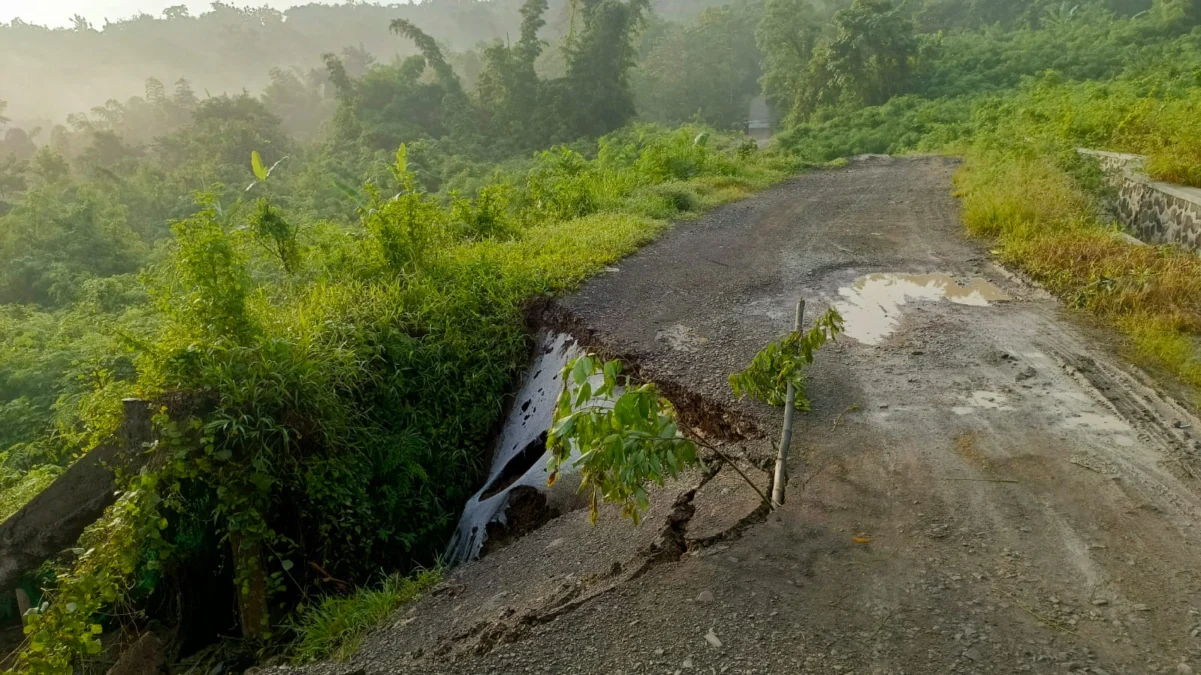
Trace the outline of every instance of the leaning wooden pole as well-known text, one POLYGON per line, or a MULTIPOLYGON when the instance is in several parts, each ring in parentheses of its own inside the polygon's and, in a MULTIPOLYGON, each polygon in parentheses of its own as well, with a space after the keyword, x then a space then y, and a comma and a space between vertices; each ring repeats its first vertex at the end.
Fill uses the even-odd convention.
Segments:
MULTIPOLYGON (((793 423, 795 412, 795 402, 796 392, 793 384, 789 383, 787 387, 783 429, 776 462, 773 486, 772 501, 777 506, 784 504, 787 479, 787 462, 793 430, 793 423)), ((793 331, 799 333, 802 327, 805 307, 805 302, 802 298, 797 304, 794 327, 793 331)))

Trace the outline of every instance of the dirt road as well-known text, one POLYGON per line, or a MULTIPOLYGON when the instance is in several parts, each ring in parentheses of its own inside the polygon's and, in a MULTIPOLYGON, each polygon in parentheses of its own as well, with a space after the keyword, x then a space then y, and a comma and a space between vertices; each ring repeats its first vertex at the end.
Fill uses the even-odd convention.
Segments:
POLYGON ((548 321, 638 365, 641 375, 662 383, 691 421, 751 462, 765 466, 780 411, 732 400, 725 379, 789 326, 795 298, 807 298, 810 316, 835 303, 847 314, 849 334, 821 353, 808 385, 815 409, 800 419, 787 506, 767 515, 729 469, 692 476, 657 493, 652 516, 637 530, 608 510, 594 529, 581 511, 565 515, 484 560, 458 569, 443 588, 370 637, 351 663, 318 667, 328 672, 481 673, 1187 673, 1201 666, 1201 548, 1196 419, 1113 354, 1104 337, 1041 291, 994 265, 979 244, 965 239, 951 187, 952 159, 917 158, 858 161, 843 169, 813 173, 680 227, 547 312, 548 321))

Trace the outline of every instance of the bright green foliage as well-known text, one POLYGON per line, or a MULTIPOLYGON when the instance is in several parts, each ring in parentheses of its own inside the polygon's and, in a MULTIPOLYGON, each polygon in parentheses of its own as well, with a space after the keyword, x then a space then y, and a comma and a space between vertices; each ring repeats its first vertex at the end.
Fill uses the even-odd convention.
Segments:
MULTIPOLYGON (((270 201, 264 198, 255 202, 255 212, 249 219, 250 230, 261 245, 265 247, 272 257, 278 260, 286 272, 292 274, 298 270, 300 263, 300 254, 296 227, 290 223, 270 201)), ((267 176, 266 169, 262 175, 267 176)))
POLYGON ((795 392, 795 402, 797 410, 808 411, 810 403, 806 395, 804 384, 804 369, 813 363, 815 352, 843 331, 842 318, 836 309, 832 308, 816 320, 809 332, 794 332, 782 339, 771 343, 758 353, 746 369, 729 377, 730 385, 736 397, 748 397, 776 406, 785 405, 788 385, 793 385, 795 392))
POLYGON ((103 629, 96 614, 102 609, 118 601, 129 591, 134 571, 140 567, 156 568, 159 562, 153 554, 147 556, 147 551, 155 551, 162 546, 162 531, 168 523, 159 516, 160 503, 155 476, 148 474, 132 477, 126 490, 101 520, 82 535, 81 544, 88 546, 71 568, 58 574, 55 580, 58 591, 52 599, 26 616, 24 630, 29 646, 19 654, 19 667, 38 675, 59 675, 70 672, 79 655, 94 655, 100 652, 103 629))
POLYGON ((328 596, 319 599, 315 604, 301 609, 293 627, 297 638, 291 649, 293 660, 297 663, 306 663, 324 659, 345 660, 354 653, 368 631, 390 616, 399 608, 414 601, 442 581, 443 573, 439 567, 419 571, 408 577, 389 575, 378 588, 359 588, 346 597, 328 596))
POLYGON ((451 220, 458 229, 457 235, 465 239, 505 239, 518 233, 518 223, 512 212, 513 189, 509 185, 496 184, 483 187, 474 200, 455 195, 452 201, 451 220))
POLYGON ((638 523, 649 506, 648 484, 664 485, 665 479, 674 478, 688 468, 699 464, 696 445, 678 432, 675 409, 658 391, 653 383, 638 385, 628 378, 621 378, 621 361, 610 361, 603 364, 593 356, 581 356, 568 363, 560 374, 565 386, 558 400, 546 445, 552 454, 550 484, 554 483, 566 463, 581 474, 581 491, 590 497, 592 523, 598 520, 600 502, 621 504, 623 515, 638 523))
POLYGON ((182 329, 211 338, 244 339, 252 329, 246 302, 251 288, 244 254, 238 250, 231 235, 221 221, 222 212, 211 196, 203 196, 200 204, 203 210, 172 227, 177 248, 170 270, 154 275, 165 285, 154 292, 161 311, 179 324, 182 329))
POLYGON ((414 175, 408 168, 406 147, 401 144, 393 169, 394 178, 400 184, 401 192, 390 199, 385 199, 377 189, 369 188, 368 192, 372 200, 371 207, 359 210, 365 227, 371 236, 379 256, 392 271, 401 274, 412 273, 426 263, 437 237, 441 235, 446 226, 446 212, 435 199, 418 188, 414 175))
MULTIPOLYGON (((596 159, 558 149, 528 169, 499 174, 474 195, 445 200, 421 189, 409 149, 397 153, 378 184, 350 191, 354 199, 366 199, 356 218, 335 222, 301 220, 288 209, 291 163, 226 207, 204 194, 194 215, 179 222, 161 261, 143 276, 152 293, 155 321, 134 333, 134 363, 96 363, 101 372, 62 413, 86 431, 71 447, 89 447, 113 427, 122 396, 187 391, 199 403, 192 419, 158 423, 167 462, 156 476, 167 526, 160 553, 180 565, 201 554, 230 562, 228 542, 260 546, 273 608, 280 618, 324 581, 304 563, 313 562, 336 578, 361 584, 382 568, 406 570, 432 562, 462 504, 476 488, 489 436, 508 390, 528 355, 522 310, 529 298, 565 291, 650 240, 665 228, 678 211, 648 197, 670 175, 645 156, 689 158, 670 189, 689 193, 689 210, 716 205, 783 178, 796 165, 767 153, 739 157, 737 140, 714 134, 698 145, 701 128, 673 132, 644 125, 580 148, 596 159), (302 263, 287 272, 280 250, 293 251, 302 263)), ((85 643, 58 639, 74 634, 67 614, 50 613, 43 623, 57 654, 85 656, 85 643)), ((143 559, 102 572, 125 598, 131 577, 158 579, 143 559)), ((63 571, 57 593, 93 598, 82 576, 71 569, 63 571)), ((242 159, 242 186, 255 172, 249 151, 242 159)), ((11 480, 21 480, 28 463, 15 466, 11 480)))

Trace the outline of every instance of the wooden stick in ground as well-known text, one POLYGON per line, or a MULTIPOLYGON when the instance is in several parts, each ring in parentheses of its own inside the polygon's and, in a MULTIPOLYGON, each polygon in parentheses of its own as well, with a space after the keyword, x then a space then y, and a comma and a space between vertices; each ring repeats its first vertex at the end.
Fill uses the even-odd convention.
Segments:
MULTIPOLYGON (((732 468, 757 494, 771 509, 775 507, 763 491, 738 467, 734 461, 716 446, 699 440, 691 439, 691 442, 698 446, 714 452, 721 460, 732 468)), ((657 438, 648 440, 656 442, 673 442, 677 440, 676 438, 666 439, 661 439, 657 438)), ((698 429, 692 429, 694 434, 700 435, 698 429)))
MULTIPOLYGON (((776 505, 784 505, 787 476, 786 464, 792 436, 796 394, 794 385, 790 383, 787 387, 783 429, 775 469, 772 499, 776 505)), ((805 306, 804 299, 798 301, 793 332, 800 332, 802 326, 805 306)))
POLYGON ((744 480, 759 496, 769 507, 773 507, 772 503, 753 481, 737 466, 733 460, 716 447, 710 445, 702 444, 703 446, 714 452, 744 480))

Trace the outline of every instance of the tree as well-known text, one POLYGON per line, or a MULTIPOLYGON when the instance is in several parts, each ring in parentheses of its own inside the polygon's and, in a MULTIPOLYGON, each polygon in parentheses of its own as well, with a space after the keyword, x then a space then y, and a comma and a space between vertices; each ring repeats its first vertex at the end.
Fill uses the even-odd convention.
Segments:
POLYGON ((571 131, 578 137, 597 137, 622 126, 635 116, 635 107, 629 84, 629 72, 635 63, 636 51, 633 41, 649 7, 649 0, 572 0, 573 16, 580 17, 582 28, 576 32, 574 20, 565 45, 567 73, 564 91, 566 97, 557 101, 570 123, 571 131))
POLYGON ((20 160, 28 159, 36 153, 37 147, 32 138, 38 130, 36 128, 32 134, 20 128, 10 128, 5 131, 3 138, 0 142, 0 158, 10 157, 20 160))
POLYGON ((396 19, 390 25, 390 30, 394 33, 407 37, 414 42, 427 66, 433 69, 439 82, 449 95, 462 95, 462 89, 461 82, 435 40, 411 22, 404 19, 396 19))
POLYGON ((484 64, 477 86, 480 104, 485 115, 489 117, 490 135, 500 140, 510 141, 513 146, 524 149, 536 145, 545 132, 543 125, 533 122, 543 118, 542 104, 542 87, 535 68, 536 61, 542 53, 544 43, 538 38, 538 31, 546 24, 543 16, 549 6, 547 0, 526 0, 521 9, 522 21, 519 42, 511 47, 498 40, 484 50, 483 56, 484 64))
POLYGON ((739 4, 709 9, 702 13, 695 22, 685 26, 672 26, 655 40, 633 75, 633 90, 641 118, 667 123, 679 123, 696 118, 720 128, 739 128, 747 117, 749 102, 760 90, 759 84, 761 55, 756 45, 755 28, 759 14, 757 6, 744 2, 739 4))
POLYGON ((888 0, 855 0, 850 7, 834 14, 834 37, 826 43, 818 69, 825 67, 826 80, 824 84, 830 91, 830 99, 860 105, 878 105, 903 92, 907 86, 917 48, 913 22, 888 0))
POLYGON ((766 59, 764 87, 772 104, 795 121, 803 121, 822 107, 857 107, 878 105, 907 90, 918 48, 913 21, 889 0, 854 0, 851 5, 834 13, 828 37, 820 37, 812 9, 804 0, 770 0, 759 31, 759 42, 766 59))
POLYGON ((434 39, 406 19, 396 19, 390 25, 390 31, 405 36, 414 42, 427 66, 433 69, 437 84, 441 87, 443 94, 441 116, 447 129, 459 137, 469 137, 475 135, 478 129, 474 119, 472 105, 464 91, 460 80, 434 39))
POLYGON ((809 96, 810 62, 822 32, 821 17, 809 0, 767 0, 756 33, 756 41, 763 58, 762 89, 772 107, 779 113, 786 115, 809 106, 804 101, 809 96))
POLYGON ((270 69, 269 76, 270 81, 260 98, 267 108, 282 119, 284 127, 291 135, 300 139, 308 139, 314 136, 323 121, 330 117, 334 106, 321 92, 321 83, 312 77, 305 78, 303 72, 296 68, 286 70, 278 67, 270 69))
POLYGON ((190 18, 190 11, 186 5, 176 5, 165 8, 162 12, 164 18, 169 21, 176 21, 190 18))

